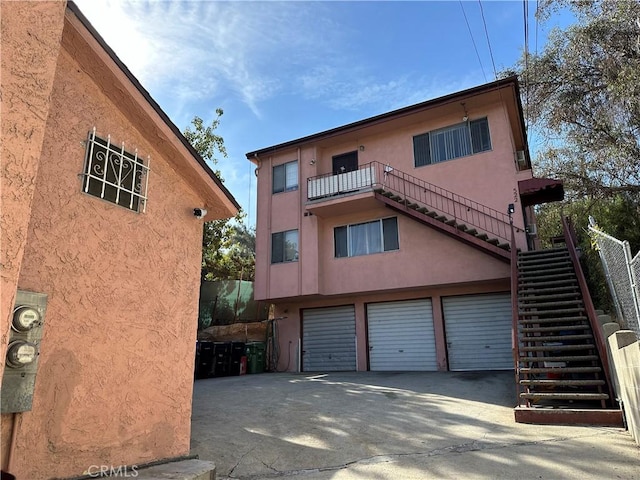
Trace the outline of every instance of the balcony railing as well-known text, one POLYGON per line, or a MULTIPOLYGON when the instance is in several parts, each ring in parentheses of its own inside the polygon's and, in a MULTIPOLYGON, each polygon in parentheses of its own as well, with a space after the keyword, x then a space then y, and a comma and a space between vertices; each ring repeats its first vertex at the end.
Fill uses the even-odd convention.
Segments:
MULTIPOLYGON (((309 201, 325 199, 348 193, 371 190, 381 190, 394 193, 401 198, 404 205, 414 203, 425 207, 459 223, 463 223, 469 227, 474 227, 507 243, 511 241, 511 229, 508 215, 470 199, 398 170, 388 164, 372 162, 361 166, 358 170, 339 174, 326 174, 308 178, 307 193, 309 201)), ((515 227, 516 232, 523 229, 515 227)))
POLYGON ((313 200, 371 188, 376 184, 376 176, 375 165, 372 163, 364 166, 357 170, 339 174, 327 174, 310 178, 308 179, 307 190, 308 199, 313 200))

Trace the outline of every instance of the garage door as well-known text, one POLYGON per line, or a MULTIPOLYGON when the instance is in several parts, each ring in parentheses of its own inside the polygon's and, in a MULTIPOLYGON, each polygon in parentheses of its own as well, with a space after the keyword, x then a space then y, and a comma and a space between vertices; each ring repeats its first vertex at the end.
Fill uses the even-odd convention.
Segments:
POLYGON ((436 371, 437 367, 431 300, 427 299, 418 300, 367 304, 367 311, 369 351, 369 365, 371 371, 436 371))
POLYGON ((515 368, 511 348, 511 330, 512 322, 510 294, 490 294, 447 297, 443 298, 443 309, 448 353, 449 369, 455 371, 486 370, 506 370, 515 368))
POLYGON ((356 371, 355 318, 355 312, 354 305, 346 306, 303 310, 303 337, 302 341, 303 355, 303 370, 308 372, 317 371, 356 371))

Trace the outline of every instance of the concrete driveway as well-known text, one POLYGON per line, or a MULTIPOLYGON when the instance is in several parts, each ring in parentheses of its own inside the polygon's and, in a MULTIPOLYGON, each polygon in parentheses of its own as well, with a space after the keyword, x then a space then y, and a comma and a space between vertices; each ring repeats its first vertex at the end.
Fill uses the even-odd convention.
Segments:
POLYGON ((272 373, 200 380, 195 383, 192 424, 192 453, 217 464, 217 479, 269 479, 292 476, 295 480, 343 479, 378 480, 437 479, 640 479, 640 450, 625 430, 606 427, 563 427, 516 424, 512 419, 515 390, 512 372, 472 372, 394 373, 355 372, 351 373, 309 374, 272 373))

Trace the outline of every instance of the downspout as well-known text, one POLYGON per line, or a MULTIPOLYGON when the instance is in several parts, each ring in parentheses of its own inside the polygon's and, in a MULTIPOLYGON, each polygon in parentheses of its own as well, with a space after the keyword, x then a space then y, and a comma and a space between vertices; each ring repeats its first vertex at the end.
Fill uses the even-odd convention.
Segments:
POLYGON ((299 176, 298 183, 298 209, 299 207, 298 216, 298 240, 299 244, 298 246, 299 250, 298 255, 298 296, 302 296, 302 267, 303 257, 300 253, 302 244, 302 213, 303 209, 302 200, 302 169, 302 165, 301 150, 299 146, 297 149, 298 167, 299 165, 298 172, 299 176))
POLYGON ((12 466, 17 440, 18 427, 19 427, 18 423, 21 418, 21 413, 17 412, 12 414, 12 428, 7 459, 7 463, 6 470, 9 474, 12 470, 12 466))

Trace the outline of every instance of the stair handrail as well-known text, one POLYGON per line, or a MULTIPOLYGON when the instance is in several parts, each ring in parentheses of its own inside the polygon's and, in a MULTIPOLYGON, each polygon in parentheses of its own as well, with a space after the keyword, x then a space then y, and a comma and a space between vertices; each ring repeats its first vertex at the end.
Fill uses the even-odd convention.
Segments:
MULTIPOLYGON (((518 255, 517 248, 510 248, 511 258, 510 264, 511 270, 511 296, 512 318, 512 352, 514 360, 514 366, 516 393, 516 404, 520 406, 520 396, 521 390, 520 381, 520 370, 519 337, 518 333, 519 311, 518 286, 519 281, 518 274, 518 267, 517 263, 518 255)), ((511 245, 515 245, 515 228, 513 224, 512 214, 509 213, 511 232, 511 245)))
MULTIPOLYGON (((459 220, 486 233, 492 234, 505 242, 509 243, 509 230, 511 226, 508 216, 502 212, 456 193, 399 170, 389 164, 374 161, 369 163, 374 167, 376 172, 375 179, 377 186, 402 196, 402 197, 431 208, 445 215, 452 216, 454 220, 459 220)), ((522 228, 512 226, 517 232, 524 232, 522 228)))
POLYGON ((586 280, 583 270, 578 257, 577 236, 572 223, 568 217, 563 216, 562 219, 564 238, 574 269, 583 299, 588 319, 592 329, 598 352, 600 357, 604 372, 604 376, 606 381, 609 393, 611 405, 614 405, 614 392, 610 378, 611 372, 609 365, 609 361, 604 339, 586 280))

